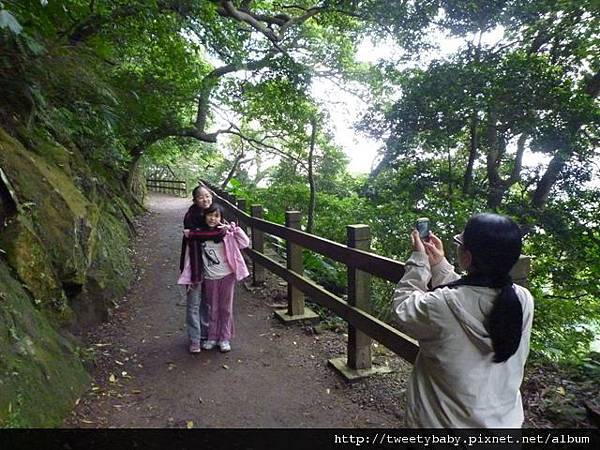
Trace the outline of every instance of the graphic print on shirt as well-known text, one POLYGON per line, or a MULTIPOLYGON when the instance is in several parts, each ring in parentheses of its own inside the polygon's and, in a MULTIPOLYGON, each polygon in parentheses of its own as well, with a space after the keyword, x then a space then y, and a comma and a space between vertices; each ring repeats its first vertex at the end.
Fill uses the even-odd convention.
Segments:
POLYGON ((207 248, 206 243, 202 243, 203 252, 206 257, 209 266, 217 265, 221 264, 217 254, 213 248, 207 248))

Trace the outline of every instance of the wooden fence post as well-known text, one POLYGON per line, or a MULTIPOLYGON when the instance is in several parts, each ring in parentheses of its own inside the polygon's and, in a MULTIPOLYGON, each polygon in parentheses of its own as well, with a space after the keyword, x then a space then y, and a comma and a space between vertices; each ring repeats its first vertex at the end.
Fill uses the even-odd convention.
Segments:
MULTIPOLYGON (((304 293, 288 282, 287 289, 287 299, 288 305, 287 310, 281 310, 275 311, 275 315, 285 323, 290 323, 300 321, 309 321, 313 322, 318 321, 318 317, 312 310, 305 308, 304 293)), ((299 275, 303 275, 303 255, 301 247, 288 240, 286 241, 286 253, 287 269, 292 271, 299 275)), ((285 226, 292 229, 300 229, 301 215, 300 211, 285 211, 285 226)))
MULTIPOLYGON (((361 332, 353 326, 349 325, 348 332, 348 344, 347 348, 348 366, 352 369, 370 369, 372 365, 371 345, 372 339, 365 334, 361 332)), ((350 267, 348 267, 348 304, 359 308, 368 313, 371 313, 371 291, 370 274, 350 267)), ((347 225, 347 246, 361 250, 369 251, 371 242, 370 229, 368 225, 347 225)))
MULTIPOLYGON (((287 314, 290 316, 302 315, 304 312, 304 294, 290 283, 288 283, 287 292, 288 310, 287 314)), ((287 268, 295 272, 300 275, 303 275, 303 261, 302 248, 288 240, 286 246, 287 268)), ((300 211, 285 211, 285 226, 294 229, 300 229, 301 215, 300 211)))
MULTIPOLYGON (((237 208, 243 212, 246 212, 246 199, 238 199, 237 204, 237 208)), ((240 214, 240 217, 236 217, 236 223, 240 224, 243 220, 240 214)))
MULTIPOLYGON (((352 382, 379 373, 388 373, 393 370, 386 366, 372 367, 372 354, 371 349, 372 339, 355 327, 349 324, 348 329, 347 358, 335 358, 328 361, 347 381, 352 382)), ((348 278, 348 305, 362 310, 370 314, 372 309, 371 300, 371 274, 348 266, 347 270, 348 278)), ((347 225, 347 246, 359 250, 370 251, 371 237, 369 225, 347 225)))
POLYGON ((528 279, 530 268, 531 257, 526 255, 520 255, 519 259, 510 271, 510 275, 515 283, 527 288, 529 283, 528 279))
MULTIPOLYGON (((249 236, 248 229, 248 223, 246 219, 243 215, 240 214, 239 217, 236 217, 236 222, 249 236)), ((245 213, 246 211, 246 207, 247 203, 246 199, 239 199, 237 203, 237 205, 238 209, 245 213)))
MULTIPOLYGON (((232 221, 236 220, 236 216, 234 211, 226 209, 226 217, 227 221, 232 221)), ((234 196, 232 194, 228 200, 233 206, 237 206, 237 198, 234 196)))
MULTIPOLYGON (((252 226, 252 249, 258 252, 264 253, 264 233, 257 228, 253 223, 252 226)), ((253 260, 253 284, 256 286, 264 283, 265 279, 264 267, 253 260)), ((251 215, 256 218, 263 219, 263 209, 262 205, 251 205, 251 215)))
POLYGON ((246 212, 246 199, 242 199, 244 198, 237 200, 237 206, 241 211, 246 212))

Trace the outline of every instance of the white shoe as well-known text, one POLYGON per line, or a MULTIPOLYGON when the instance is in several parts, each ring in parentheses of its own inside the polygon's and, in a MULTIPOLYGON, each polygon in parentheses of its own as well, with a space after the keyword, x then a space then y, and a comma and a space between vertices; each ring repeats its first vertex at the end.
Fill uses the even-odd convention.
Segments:
POLYGON ((231 346, 229 341, 223 341, 219 342, 219 348, 221 352, 227 352, 231 351, 231 346))
POLYGON ((190 341, 189 350, 189 352, 193 354, 200 353, 201 351, 201 346, 199 341, 190 341))
POLYGON ((207 341, 202 342, 202 349, 207 350, 211 350, 215 348, 216 344, 217 344, 215 340, 205 340, 207 341))

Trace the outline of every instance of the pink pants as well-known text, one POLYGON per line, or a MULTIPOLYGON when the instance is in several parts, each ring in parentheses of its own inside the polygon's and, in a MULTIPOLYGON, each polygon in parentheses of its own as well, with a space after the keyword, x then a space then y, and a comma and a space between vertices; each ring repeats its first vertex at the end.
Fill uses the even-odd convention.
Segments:
POLYGON ((218 341, 230 341, 234 336, 233 301, 235 282, 235 274, 232 273, 220 279, 214 280, 205 279, 203 283, 205 297, 204 301, 208 302, 210 312, 209 317, 208 339, 218 341))

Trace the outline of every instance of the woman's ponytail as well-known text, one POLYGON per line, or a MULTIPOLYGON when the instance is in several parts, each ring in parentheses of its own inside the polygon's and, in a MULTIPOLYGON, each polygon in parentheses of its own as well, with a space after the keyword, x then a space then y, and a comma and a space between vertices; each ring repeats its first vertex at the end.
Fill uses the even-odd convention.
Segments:
POLYGON ((509 359, 518 349, 520 342, 522 333, 523 313, 521 303, 512 284, 509 284, 502 287, 484 324, 491 338, 494 351, 494 356, 493 361, 497 363, 503 362, 509 359))

